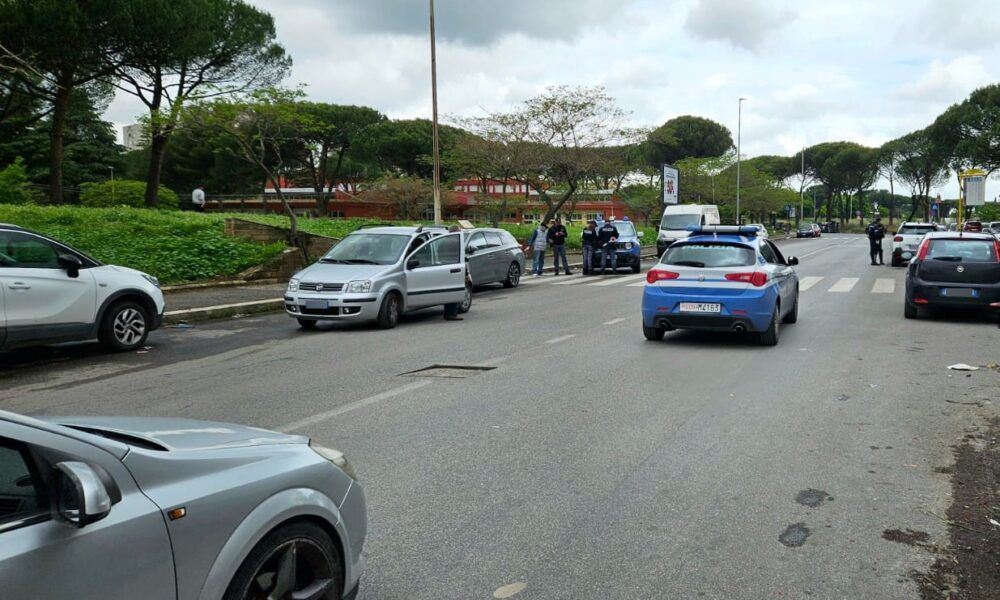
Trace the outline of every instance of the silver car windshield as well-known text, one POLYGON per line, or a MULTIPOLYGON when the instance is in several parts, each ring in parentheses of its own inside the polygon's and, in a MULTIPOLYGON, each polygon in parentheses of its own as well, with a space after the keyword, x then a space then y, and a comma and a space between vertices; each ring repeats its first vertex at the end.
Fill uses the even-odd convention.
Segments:
POLYGON ((701 268, 736 267, 749 266, 755 264, 756 254, 752 248, 733 244, 683 244, 670 247, 662 258, 661 263, 666 265, 687 266, 701 268))
POLYGON ((389 265, 397 262, 405 249, 410 237, 406 235, 358 233, 347 236, 329 251, 320 261, 325 263, 342 264, 358 264, 389 265))
POLYGON ((701 214, 665 214, 662 218, 660 228, 664 230, 682 230, 692 226, 697 226, 701 224, 701 214))

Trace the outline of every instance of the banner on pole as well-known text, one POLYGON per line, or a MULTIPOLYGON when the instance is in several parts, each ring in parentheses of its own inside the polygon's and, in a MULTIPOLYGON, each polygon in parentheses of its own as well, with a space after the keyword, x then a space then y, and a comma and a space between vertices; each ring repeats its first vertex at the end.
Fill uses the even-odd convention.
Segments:
POLYGON ((965 201, 965 206, 981 206, 985 205, 986 193, 985 185, 986 177, 979 175, 965 177, 963 180, 965 201))
POLYGON ((662 167, 662 180, 663 204, 679 204, 679 171, 675 166, 664 164, 662 167))

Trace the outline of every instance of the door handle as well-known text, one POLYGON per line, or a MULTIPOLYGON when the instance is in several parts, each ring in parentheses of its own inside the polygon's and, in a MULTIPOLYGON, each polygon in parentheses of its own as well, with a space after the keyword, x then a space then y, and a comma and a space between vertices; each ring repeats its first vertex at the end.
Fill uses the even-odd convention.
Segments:
POLYGON ((460 268, 450 269, 450 273, 459 273, 463 270, 460 268))
POLYGON ((16 282, 10 285, 9 284, 9 288, 15 290, 26 290, 31 289, 31 286, 26 285, 21 282, 16 282))

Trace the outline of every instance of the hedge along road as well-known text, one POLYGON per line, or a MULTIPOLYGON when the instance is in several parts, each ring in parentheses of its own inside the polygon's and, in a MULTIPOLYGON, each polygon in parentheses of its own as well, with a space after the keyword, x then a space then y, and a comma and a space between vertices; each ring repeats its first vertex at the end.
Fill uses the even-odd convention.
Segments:
POLYGON ((1000 375, 989 368, 963 375, 945 370, 954 361, 983 365, 994 362, 1000 334, 994 323, 955 317, 906 322, 901 316, 902 269, 869 267, 862 237, 832 237, 786 244, 786 252, 806 257, 797 271, 813 284, 803 293, 800 322, 783 328, 779 346, 763 349, 744 337, 676 332, 661 343, 643 341, 638 322, 639 285, 623 276, 620 285, 553 285, 559 278, 521 290, 493 290, 480 295, 464 323, 444 323, 436 310, 410 316, 394 331, 354 325, 301 333, 284 314, 223 321, 157 333, 146 354, 95 357, 6 374, 0 394, 0 408, 31 413, 158 415, 226 420, 306 434, 347 452, 369 494, 371 525, 363 598, 465 598, 517 592, 540 598, 805 597, 917 598, 920 589, 910 574, 926 572, 936 557, 931 548, 950 542, 943 516, 949 508, 951 444, 980 429, 998 411, 989 401, 1000 375), (479 366, 468 378, 423 378, 412 372, 435 365, 479 366), (901 545, 889 530, 914 531, 927 547, 901 545), (843 280, 855 280, 848 291, 832 291, 843 280))

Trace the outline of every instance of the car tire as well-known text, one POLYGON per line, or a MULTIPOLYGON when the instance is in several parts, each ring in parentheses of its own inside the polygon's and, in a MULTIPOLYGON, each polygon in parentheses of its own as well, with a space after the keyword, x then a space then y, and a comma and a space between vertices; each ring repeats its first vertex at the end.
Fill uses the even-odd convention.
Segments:
POLYGON ((142 346, 148 337, 149 329, 149 318, 144 307, 135 302, 126 300, 116 303, 109 307, 103 316, 98 333, 98 339, 109 351, 122 352, 134 350, 142 346))
POLYGON ((638 263, 632 267, 632 271, 635 275, 636 274, 640 273, 641 269, 641 263, 636 262, 638 263))
POLYGON ((467 285, 466 287, 465 296, 463 300, 459 305, 458 312, 462 314, 468 313, 471 308, 472 302, 472 287, 467 285))
POLYGON ((649 327, 643 324, 643 334, 646 340, 653 341, 659 341, 663 339, 665 335, 665 330, 661 328, 657 327, 649 327))
POLYGON ((779 317, 780 313, 779 306, 776 305, 774 309, 770 325, 767 330, 758 334, 758 339, 760 344, 766 346, 776 346, 779 340, 780 324, 781 320, 779 317))
POLYGON ((505 288, 515 288, 519 285, 521 274, 521 270, 519 264, 516 262, 512 262, 509 266, 506 279, 502 283, 505 288))
POLYGON ((789 313, 786 314, 783 320, 784 323, 788 324, 792 324, 796 323, 798 319, 799 301, 799 292, 797 288, 793 306, 789 313))
POLYGON ((315 596, 328 600, 341 599, 344 571, 339 552, 330 536, 318 525, 304 520, 282 526, 270 532, 254 547, 238 569, 223 596, 223 600, 242 600, 259 597, 292 597, 293 591, 302 591, 308 586, 326 583, 329 587, 322 596, 315 596), (285 594, 274 588, 281 584, 281 569, 285 564, 296 570, 298 577, 292 577, 298 589, 289 589, 285 594), (308 574, 313 581, 302 581, 302 574, 308 574), (266 581, 270 589, 261 589, 261 581, 266 581))
POLYGON ((297 321, 301 329, 308 330, 315 330, 317 327, 317 321, 312 319, 308 319, 298 318, 297 321))
POLYGON ((390 292, 383 299, 377 318, 378 327, 384 329, 392 329, 397 325, 402 307, 401 304, 401 298, 397 292, 390 292))
POLYGON ((908 301, 904 301, 904 318, 909 319, 915 319, 919 318, 919 308, 912 304, 908 301))

